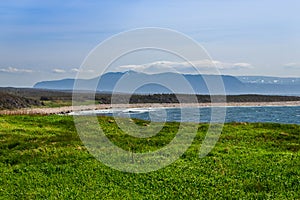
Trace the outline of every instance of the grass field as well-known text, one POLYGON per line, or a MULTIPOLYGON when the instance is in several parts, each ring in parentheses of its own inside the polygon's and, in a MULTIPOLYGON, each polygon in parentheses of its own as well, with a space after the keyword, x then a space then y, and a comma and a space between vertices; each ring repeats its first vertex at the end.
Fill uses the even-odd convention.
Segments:
MULTIPOLYGON (((199 124, 198 134, 188 151, 179 159, 167 167, 157 171, 144 174, 136 174, 121 172, 107 167, 93 157, 82 144, 75 130, 72 117, 51 115, 52 116, 0 116, 0 199, 228 199, 232 198, 249 199, 300 199, 300 125, 230 123, 225 125, 220 139, 211 153, 203 159, 199 158, 198 151, 208 126, 207 124, 199 124)), ((140 151, 141 146, 152 151, 168 143, 172 138, 178 127, 178 123, 168 123, 158 135, 148 139, 136 139, 124 136, 118 129, 112 119, 107 117, 100 117, 99 122, 108 133, 110 139, 125 149, 128 148, 125 141, 136 145, 135 151, 140 151)), ((147 122, 138 121, 136 123, 142 125, 147 122)))

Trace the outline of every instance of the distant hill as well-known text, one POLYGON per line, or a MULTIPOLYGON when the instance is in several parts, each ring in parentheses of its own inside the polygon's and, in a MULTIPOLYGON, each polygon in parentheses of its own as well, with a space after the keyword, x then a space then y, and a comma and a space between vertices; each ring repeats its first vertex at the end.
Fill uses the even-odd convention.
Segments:
POLYGON ((33 106, 41 106, 41 105, 40 101, 14 95, 2 92, 0 92, 0 110, 7 109, 14 109, 25 108, 33 106))
MULTIPOLYGON (((93 85, 97 85, 97 92, 106 92, 110 93, 113 91, 116 84, 125 74, 127 80, 129 84, 141 83, 142 86, 144 82, 152 82, 152 84, 148 84, 141 87, 136 90, 135 93, 142 94, 167 93, 173 93, 169 89, 163 86, 154 83, 164 82, 173 86, 176 87, 179 93, 187 93, 184 85, 180 85, 177 80, 181 78, 181 75, 174 73, 148 74, 139 73, 132 71, 123 73, 119 72, 112 73, 114 72, 104 74, 100 78, 98 77, 93 79, 83 80, 77 80, 80 84, 82 90, 91 90, 93 85), (98 79, 99 79, 99 83, 97 84, 98 79)), ((219 76, 215 75, 188 75, 183 75, 186 80, 190 83, 194 90, 198 94, 209 94, 207 87, 205 83, 204 78, 212 80, 216 80, 220 78, 219 76)), ((43 81, 35 84, 34 88, 44 89, 65 90, 72 90, 74 83, 74 79, 62 79, 64 80, 50 81, 43 81)), ((244 87, 245 87, 243 83, 236 78, 232 76, 221 76, 222 79, 227 90, 227 92, 242 91, 244 87)), ((127 85, 120 90, 113 92, 127 93, 131 92, 127 89, 127 85)))
POLYGON ((300 85, 300 78, 293 78, 289 77, 285 78, 279 77, 259 76, 236 76, 241 82, 246 83, 263 84, 268 84, 285 85, 300 85))
MULTIPOLYGON (((107 92, 132 93, 127 89, 136 83, 141 83, 138 85, 143 85, 143 83, 150 83, 136 89, 135 93, 140 94, 170 93, 173 92, 163 86, 154 83, 165 83, 168 85, 172 85, 177 88, 177 93, 188 93, 185 86, 178 83, 178 81, 183 76, 191 85, 195 93, 200 94, 209 94, 205 81, 209 79, 212 82, 216 82, 220 77, 223 81, 227 95, 250 94, 277 95, 293 95, 300 96, 300 82, 276 82, 271 83, 271 81, 266 82, 254 81, 258 79, 247 77, 237 77, 225 75, 220 76, 218 75, 194 75, 186 74, 182 75, 174 73, 148 74, 139 73, 132 71, 127 72, 114 72, 107 73, 101 76, 98 84, 97 84, 98 78, 83 80, 85 79, 78 80, 81 90, 93 90, 92 85, 97 85, 97 93, 98 92, 107 92), (128 84, 123 86, 118 90, 114 90, 116 83, 122 78, 126 79, 128 84)), ((35 84, 33 88, 61 90, 73 90, 74 79, 62 79, 64 80, 48 81, 43 81, 35 84)))

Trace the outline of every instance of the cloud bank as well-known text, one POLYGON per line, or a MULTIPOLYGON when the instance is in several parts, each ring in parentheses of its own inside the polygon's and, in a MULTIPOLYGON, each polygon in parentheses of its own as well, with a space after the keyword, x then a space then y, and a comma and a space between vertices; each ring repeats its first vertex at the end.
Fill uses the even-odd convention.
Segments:
POLYGON ((59 73, 57 74, 62 73, 66 73, 66 70, 62 69, 61 69, 56 68, 51 71, 54 73, 59 73))
POLYGON ((248 69, 253 67, 250 63, 235 63, 223 62, 215 60, 212 61, 207 59, 202 60, 194 61, 193 62, 194 66, 189 62, 185 62, 163 61, 158 61, 150 63, 137 65, 123 65, 115 68, 115 71, 122 71, 120 72, 132 70, 134 71, 152 74, 157 73, 170 72, 174 72, 190 74, 195 74, 199 71, 202 73, 208 73, 216 71, 215 69, 222 71, 238 70, 247 68, 248 69))
POLYGON ((11 67, 6 67, 8 68, 0 68, 0 72, 13 73, 32 73, 33 71, 34 70, 27 69, 23 69, 11 67))

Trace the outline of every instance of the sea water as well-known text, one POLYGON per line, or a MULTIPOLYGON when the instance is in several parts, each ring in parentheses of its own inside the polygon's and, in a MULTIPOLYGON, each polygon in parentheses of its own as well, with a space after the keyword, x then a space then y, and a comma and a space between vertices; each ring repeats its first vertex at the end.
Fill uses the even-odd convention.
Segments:
MULTIPOLYGON (((75 114, 88 115, 93 114, 99 115, 121 117, 127 117, 160 122, 163 121, 174 121, 181 122, 179 121, 192 122, 211 122, 211 118, 212 108, 208 107, 188 107, 184 108, 140 108, 118 109, 111 109, 88 111, 83 111, 75 114), (185 113, 184 117, 182 117, 182 113, 185 113)), ((272 122, 279 123, 296 124, 300 124, 300 106, 250 106, 248 107, 245 106, 241 107, 226 107, 225 122, 272 122)))

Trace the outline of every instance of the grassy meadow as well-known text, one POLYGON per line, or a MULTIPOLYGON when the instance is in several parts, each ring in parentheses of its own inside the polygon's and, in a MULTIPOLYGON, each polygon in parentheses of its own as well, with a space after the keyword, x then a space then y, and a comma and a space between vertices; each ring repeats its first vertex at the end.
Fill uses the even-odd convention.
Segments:
MULTIPOLYGON (((180 159, 165 168, 153 172, 142 174, 135 174, 117 171, 106 166, 94 158, 83 145, 76 132, 72 117, 55 115, 43 116, 0 116, 0 199, 231 199, 300 199, 300 126, 268 123, 226 123, 217 145, 209 155, 201 159, 199 157, 199 148, 208 128, 208 124, 199 124, 198 133, 192 145, 180 159)), ((178 128, 178 123, 167 123, 159 134, 147 139, 138 139, 124 135, 117 127, 113 119, 108 117, 99 117, 99 122, 110 138, 116 144, 125 149, 129 148, 127 144, 131 144, 130 148, 137 152, 147 150, 152 151, 165 145, 171 141, 178 128)), ((144 125, 148 122, 136 120, 137 124, 144 125)))

